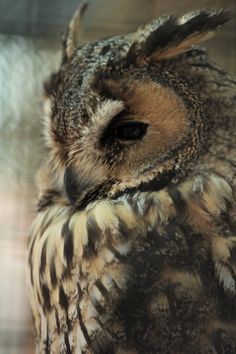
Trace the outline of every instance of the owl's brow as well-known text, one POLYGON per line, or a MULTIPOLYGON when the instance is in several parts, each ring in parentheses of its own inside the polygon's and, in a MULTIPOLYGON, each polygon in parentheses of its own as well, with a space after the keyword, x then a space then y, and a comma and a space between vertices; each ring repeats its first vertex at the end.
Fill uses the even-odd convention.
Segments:
POLYGON ((104 96, 107 98, 116 100, 120 99, 120 95, 123 90, 127 90, 128 86, 126 82, 122 80, 116 79, 116 81, 114 77, 107 76, 109 75, 102 73, 97 73, 93 83, 93 89, 99 93, 99 95, 104 96))

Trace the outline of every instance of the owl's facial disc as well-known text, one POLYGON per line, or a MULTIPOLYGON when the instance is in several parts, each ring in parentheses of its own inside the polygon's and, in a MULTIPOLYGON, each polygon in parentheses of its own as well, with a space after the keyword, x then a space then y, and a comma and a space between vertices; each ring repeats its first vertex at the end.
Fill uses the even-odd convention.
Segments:
MULTIPOLYGON (((100 105, 91 120, 90 129, 85 132, 83 144, 88 149, 78 156, 78 169, 80 176, 77 180, 86 181, 79 188, 83 191, 82 204, 104 197, 115 197, 121 193, 127 193, 137 189, 145 191, 162 188, 176 176, 181 166, 199 152, 198 137, 195 133, 195 125, 201 117, 192 109, 171 89, 155 82, 149 81, 142 82, 134 80, 123 82, 108 80, 102 88, 106 94, 100 105)), ((80 199, 76 203, 80 208, 80 199)))
POLYGON ((102 133, 100 140, 100 148, 103 152, 105 166, 108 176, 120 180, 128 185, 136 185, 144 181, 153 179, 155 175, 164 165, 168 164, 173 157, 177 158, 177 152, 181 145, 189 140, 192 130, 188 115, 189 113, 185 105, 178 95, 168 88, 156 83, 148 81, 141 83, 133 79, 130 83, 119 83, 110 81, 107 84, 111 90, 115 91, 117 96, 124 103, 124 109, 111 119, 102 133))

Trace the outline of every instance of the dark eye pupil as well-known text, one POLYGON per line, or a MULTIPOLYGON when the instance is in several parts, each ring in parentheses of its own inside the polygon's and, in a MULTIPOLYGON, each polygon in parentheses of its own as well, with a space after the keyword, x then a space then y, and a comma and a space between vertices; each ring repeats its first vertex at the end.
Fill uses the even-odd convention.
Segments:
POLYGON ((114 137, 119 139, 126 140, 137 140, 142 138, 146 133, 148 124, 141 122, 125 122, 116 127, 113 134, 114 137))
POLYGON ((101 136, 100 141, 101 145, 112 143, 115 140, 131 141, 135 140, 139 140, 143 138, 147 131, 148 124, 141 121, 137 121, 126 118, 129 117, 129 113, 126 109, 113 118, 101 136))

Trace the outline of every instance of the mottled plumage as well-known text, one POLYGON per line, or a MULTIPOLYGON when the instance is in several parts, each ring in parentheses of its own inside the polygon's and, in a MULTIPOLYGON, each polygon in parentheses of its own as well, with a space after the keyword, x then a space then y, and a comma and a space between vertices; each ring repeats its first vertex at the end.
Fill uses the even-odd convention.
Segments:
POLYGON ((236 176, 236 82, 220 68, 209 61, 206 52, 196 44, 212 36, 216 28, 228 20, 227 11, 198 11, 182 17, 163 16, 133 34, 110 38, 77 46, 79 10, 71 22, 64 43, 63 60, 60 68, 45 85, 46 99, 45 135, 48 155, 38 177, 39 189, 38 213, 33 224, 29 246, 29 292, 36 330, 38 353, 143 354, 214 354, 219 353, 232 354, 236 352, 236 252, 236 215, 235 198, 236 176))

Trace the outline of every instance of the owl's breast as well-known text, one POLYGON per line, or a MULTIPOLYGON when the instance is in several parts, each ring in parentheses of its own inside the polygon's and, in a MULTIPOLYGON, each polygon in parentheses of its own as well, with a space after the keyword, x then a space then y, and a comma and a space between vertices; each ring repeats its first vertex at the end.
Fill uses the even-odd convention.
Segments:
POLYGON ((228 349, 227 353, 234 353, 236 344, 235 315, 235 269, 234 248, 236 240, 229 218, 224 217, 233 205, 233 192, 229 184, 222 178, 212 173, 206 173, 186 179, 180 184, 172 185, 157 192, 138 192, 132 195, 124 195, 118 199, 100 201, 89 206, 85 210, 72 213, 68 207, 60 205, 51 206, 41 211, 36 218, 32 234, 29 258, 30 277, 29 291, 39 343, 39 353, 126 353, 204 353, 206 348, 212 351, 219 345, 228 349))

